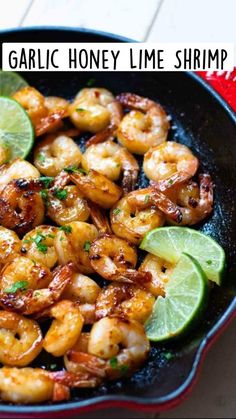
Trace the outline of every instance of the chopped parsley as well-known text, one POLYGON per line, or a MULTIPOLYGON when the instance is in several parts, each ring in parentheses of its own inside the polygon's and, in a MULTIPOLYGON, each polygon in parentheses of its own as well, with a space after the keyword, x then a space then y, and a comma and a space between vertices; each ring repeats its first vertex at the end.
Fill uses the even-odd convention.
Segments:
POLYGON ((53 239, 55 238, 55 235, 53 234, 48 234, 47 237, 53 239))
POLYGON ((78 171, 78 167, 74 165, 74 167, 72 164, 71 166, 65 167, 63 170, 68 173, 71 174, 69 173, 74 173, 78 171))
POLYGON ((83 174, 86 174, 87 176, 87 171, 86 170, 82 168, 78 168, 78 171, 83 174))
POLYGON ((166 360, 168 361, 172 359, 173 358, 173 354, 171 352, 167 352, 163 354, 166 360))
POLYGON ((54 192, 54 194, 59 200, 63 200, 67 198, 67 194, 68 194, 67 190, 63 189, 60 189, 56 188, 54 192))
POLYGON ((41 176, 39 179, 41 183, 42 182, 44 184, 45 188, 48 188, 54 180, 54 177, 41 176))
POLYGON ((149 201, 150 197, 150 196, 151 195, 145 195, 144 201, 146 205, 149 201))
POLYGON ((16 293, 18 291, 26 291, 28 287, 28 285, 29 285, 27 281, 18 281, 14 283, 11 287, 4 290, 5 293, 9 294, 16 293))
POLYGON ((117 369, 118 367, 118 361, 116 357, 114 357, 110 359, 110 365, 112 369, 117 369))
POLYGON ((168 181, 169 185, 172 185, 173 184, 173 180, 171 179, 168 181))
POLYGON ((82 108, 77 108, 76 111, 79 112, 86 112, 86 109, 82 108))
POLYGON ((57 368, 57 364, 51 364, 50 367, 51 370, 55 370, 57 368))
POLYGON ((47 252, 48 246, 46 244, 42 243, 46 238, 46 236, 40 233, 37 233, 36 237, 31 240, 36 244, 37 250, 45 254, 47 252))
POLYGON ((89 241, 85 241, 84 246, 83 247, 84 251, 89 252, 91 244, 91 242, 89 241))
POLYGON ((87 81, 86 85, 89 87, 90 87, 94 85, 96 81, 95 78, 91 78, 87 81))
POLYGON ((213 264, 212 263, 212 260, 208 260, 205 262, 209 265, 213 264))
POLYGON ((48 193, 49 192, 45 189, 44 189, 40 191, 40 194, 46 206, 49 206, 48 193))
POLYGON ((64 225, 64 226, 59 227, 59 230, 63 231, 67 233, 71 233, 72 231, 72 227, 68 225, 64 225))
POLYGON ((114 216, 115 215, 118 215, 121 211, 119 208, 115 208, 113 211, 114 216))
POLYGON ((40 152, 37 156, 37 160, 41 163, 45 163, 46 159, 45 156, 41 153, 40 152))

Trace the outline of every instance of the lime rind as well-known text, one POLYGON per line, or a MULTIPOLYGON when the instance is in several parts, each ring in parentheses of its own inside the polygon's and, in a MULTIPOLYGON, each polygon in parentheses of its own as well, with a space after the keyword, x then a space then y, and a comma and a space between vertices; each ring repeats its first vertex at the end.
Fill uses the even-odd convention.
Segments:
POLYGON ((166 287, 166 297, 158 297, 155 303, 152 314, 146 322, 145 327, 147 337, 152 341, 160 342, 179 337, 191 329, 196 321, 200 319, 206 305, 208 293, 208 283, 207 278, 198 262, 191 256, 183 253, 180 258, 179 262, 176 266, 166 287))
POLYGON ((225 253, 222 247, 212 238, 196 230, 185 227, 171 226, 173 227, 162 227, 151 231, 145 236, 140 246, 143 249, 172 263, 177 263, 182 253, 185 252, 193 256, 200 264, 209 279, 220 285, 225 265, 225 253))
POLYGON ((28 86, 28 84, 19 74, 14 72, 4 71, 0 69, 0 96, 9 96, 11 95, 20 89, 26 86, 28 86))
POLYGON ((11 98, 4 96, 0 96, 0 143, 9 147, 10 151, 10 158, 13 159, 17 157, 25 158, 29 153, 33 145, 34 139, 34 129, 32 125, 31 121, 28 115, 22 106, 18 102, 11 98))

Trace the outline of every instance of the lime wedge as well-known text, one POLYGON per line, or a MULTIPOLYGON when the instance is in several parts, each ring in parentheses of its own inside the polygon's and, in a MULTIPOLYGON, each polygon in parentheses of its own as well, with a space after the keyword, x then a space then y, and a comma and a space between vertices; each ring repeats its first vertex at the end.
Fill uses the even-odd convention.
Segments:
POLYGON ((17 157, 25 158, 31 150, 33 144, 34 138, 34 130, 30 119, 27 114, 23 108, 19 103, 12 99, 4 96, 0 96, 0 143, 8 147, 10 151, 10 159, 17 157))
POLYGON ((0 95, 3 96, 9 96, 11 95, 23 87, 27 86, 28 84, 20 75, 14 72, 11 72, 0 70, 0 95))
POLYGON ((162 341, 178 337, 188 330, 194 325, 195 321, 200 319, 207 302, 208 290, 208 281, 201 267, 197 261, 187 254, 183 253, 180 258, 178 263, 175 268, 165 289, 166 294, 165 297, 158 297, 155 303, 152 314, 147 321, 145 327, 148 338, 153 341, 162 341))
POLYGON ((208 279, 213 281, 220 285, 225 265, 225 253, 222 247, 214 240, 210 237, 196 230, 184 227, 177 227, 173 226, 171 227, 166 227, 154 229, 145 236, 140 246, 143 249, 172 263, 177 263, 182 253, 185 252, 194 257, 200 264, 208 279))

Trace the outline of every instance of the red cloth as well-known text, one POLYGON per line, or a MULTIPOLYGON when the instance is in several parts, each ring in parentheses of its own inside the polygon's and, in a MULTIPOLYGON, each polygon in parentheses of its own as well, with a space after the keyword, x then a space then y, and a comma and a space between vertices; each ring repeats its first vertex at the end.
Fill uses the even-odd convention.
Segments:
POLYGON ((236 112, 236 66, 232 72, 221 71, 207 72, 198 72, 198 74, 206 80, 225 100, 236 112))

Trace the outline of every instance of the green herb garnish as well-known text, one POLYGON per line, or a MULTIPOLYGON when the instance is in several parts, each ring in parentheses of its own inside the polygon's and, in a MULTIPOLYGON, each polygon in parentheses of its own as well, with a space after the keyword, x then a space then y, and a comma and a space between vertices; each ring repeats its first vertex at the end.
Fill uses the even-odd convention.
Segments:
POLYGON ((87 175, 87 171, 86 170, 82 168, 78 168, 78 171, 83 174, 87 175))
POLYGON ((173 180, 171 179, 168 181, 169 185, 172 185, 173 184, 173 180))
POLYGON ((145 195, 144 201, 146 205, 147 204, 150 198, 150 195, 145 195))
POLYGON ((46 239, 46 236, 40 233, 37 233, 36 237, 33 239, 31 240, 36 244, 37 250, 39 250, 41 252, 45 254, 47 251, 48 247, 47 245, 42 243, 42 241, 46 239))
POLYGON ((118 215, 121 211, 119 208, 115 208, 113 211, 114 216, 115 215, 118 215))
POLYGON ((95 78, 91 78, 87 81, 86 85, 89 87, 90 87, 94 85, 96 81, 95 78))
POLYGON ((116 357, 114 357, 110 359, 110 365, 112 369, 116 369, 118 366, 118 361, 116 357))
POLYGON ((5 293, 9 294, 16 293, 18 291, 26 291, 28 287, 28 285, 29 285, 27 281, 18 281, 14 283, 11 287, 4 290, 5 293))
POLYGON ((45 156, 41 153, 40 152, 37 156, 37 160, 41 163, 45 163, 46 159, 45 156))
POLYGON ((172 359, 173 358, 173 354, 171 352, 167 352, 163 354, 166 360, 168 360, 168 361, 172 359))
POLYGON ((57 364, 51 364, 50 367, 51 370, 55 370, 57 368, 57 364))
POLYGON ((41 176, 39 179, 39 181, 43 183, 46 189, 47 188, 48 188, 53 181, 54 181, 54 177, 41 176))
POLYGON ((65 167, 63 170, 68 173, 74 173, 78 171, 78 167, 76 166, 70 165, 72 166, 65 167))
POLYGON ((82 108, 77 108, 76 111, 79 112, 86 112, 86 109, 82 108))
POLYGON ((91 244, 91 242, 89 241, 85 241, 84 246, 83 247, 84 251, 89 252, 91 244))
POLYGON ((63 200, 67 198, 67 190, 63 189, 60 189, 56 188, 54 192, 54 194, 59 200, 63 200))
POLYGON ((212 260, 208 260, 205 262, 209 265, 213 264, 212 263, 212 260))
POLYGON ((67 233, 71 233, 72 231, 72 227, 70 226, 65 225, 60 227, 59 226, 59 230, 63 231, 67 233))

